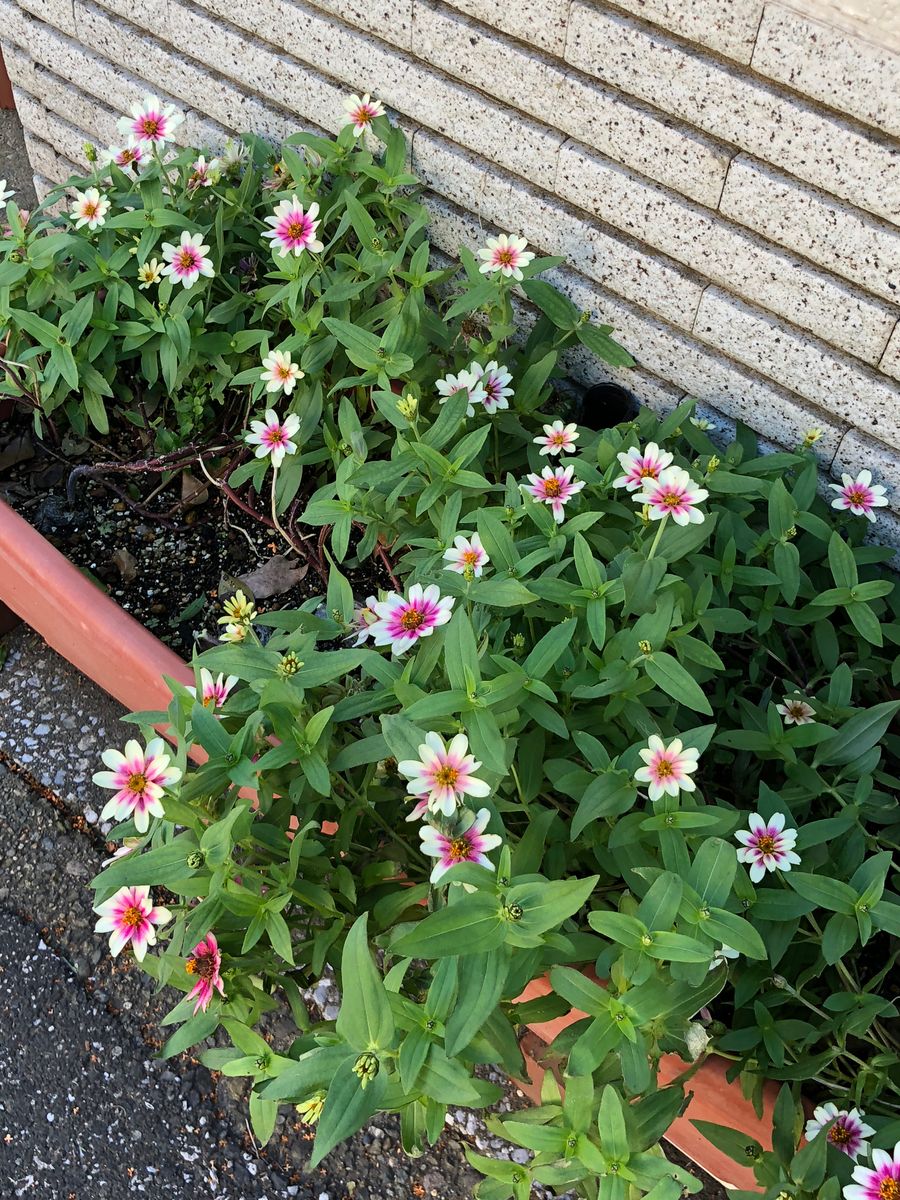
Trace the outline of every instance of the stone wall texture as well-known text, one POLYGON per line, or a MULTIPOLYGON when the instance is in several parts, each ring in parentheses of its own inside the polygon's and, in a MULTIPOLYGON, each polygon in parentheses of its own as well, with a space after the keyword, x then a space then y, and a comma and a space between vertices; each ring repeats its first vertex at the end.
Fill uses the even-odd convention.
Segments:
MULTIPOLYGON (((671 408, 683 395, 697 396, 720 427, 740 417, 776 445, 795 446, 812 427, 823 432, 816 449, 825 470, 854 472, 867 466, 893 493, 880 532, 900 540, 900 5, 873 0, 797 0, 793 6, 757 0, 315 0, 0 0, 0 37, 34 169, 45 188, 84 162, 82 142, 116 143, 116 117, 150 90, 188 110, 182 140, 216 147, 229 133, 249 130, 277 139, 301 127, 336 132, 342 121, 342 99, 350 92, 376 94, 411 136, 413 166, 427 187, 434 245, 449 255, 498 231, 522 232, 539 250, 568 258, 554 280, 577 304, 611 325, 638 361, 634 371, 609 373, 656 409, 671 408)), ((570 367, 584 378, 605 377, 599 366, 575 358, 570 367)))

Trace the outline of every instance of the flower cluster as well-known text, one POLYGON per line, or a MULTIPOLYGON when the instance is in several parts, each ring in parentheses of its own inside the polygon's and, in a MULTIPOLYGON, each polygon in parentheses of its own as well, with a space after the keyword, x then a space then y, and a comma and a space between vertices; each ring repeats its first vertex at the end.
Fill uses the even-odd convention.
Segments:
POLYGON ((226 627, 220 638, 222 642, 240 643, 244 641, 249 631, 256 614, 255 604, 246 597, 242 590, 237 590, 233 596, 224 602, 223 606, 225 615, 219 618, 217 623, 226 627))
POLYGON ((509 409, 509 398, 515 393, 509 385, 513 377, 505 366, 500 365, 495 359, 483 366, 474 360, 467 368, 438 380, 435 385, 440 404, 444 404, 450 397, 462 391, 467 392, 468 402, 466 413, 469 418, 475 415, 476 405, 481 405, 488 414, 492 415, 498 411, 509 409))

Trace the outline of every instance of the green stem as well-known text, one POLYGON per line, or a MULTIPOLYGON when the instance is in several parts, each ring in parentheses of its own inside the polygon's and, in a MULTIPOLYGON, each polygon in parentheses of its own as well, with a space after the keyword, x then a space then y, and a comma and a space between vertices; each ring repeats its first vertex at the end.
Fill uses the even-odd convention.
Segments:
POLYGON ((664 515, 661 520, 658 529, 647 556, 648 561, 653 558, 659 543, 668 519, 668 515, 664 515))

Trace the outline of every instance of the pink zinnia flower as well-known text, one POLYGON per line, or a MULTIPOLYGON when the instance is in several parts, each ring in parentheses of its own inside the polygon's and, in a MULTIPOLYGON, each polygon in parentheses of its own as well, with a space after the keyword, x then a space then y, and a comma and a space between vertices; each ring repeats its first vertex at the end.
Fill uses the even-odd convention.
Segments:
POLYGON ((421 585, 415 584, 410 588, 408 599, 391 591, 384 601, 377 602, 372 606, 378 618, 369 628, 369 633, 376 646, 391 645, 394 655, 400 654, 414 646, 418 639, 432 634, 434 629, 449 622, 454 601, 452 597, 441 597, 439 588, 433 584, 423 589, 421 585))
POLYGON ((632 494, 632 500, 636 503, 649 506, 649 518, 656 521, 670 516, 677 525, 684 526, 705 521, 704 515, 696 506, 708 497, 708 491, 697 486, 685 469, 675 466, 669 466, 661 471, 657 479, 647 477, 643 483, 643 490, 632 494))
POLYGON ((684 748, 680 739, 673 739, 667 747, 659 736, 651 735, 648 740, 648 747, 640 749, 639 754, 646 765, 635 772, 635 778, 638 782, 647 783, 650 801, 656 802, 664 795, 677 796, 680 791, 694 791, 696 786, 690 775, 698 768, 699 751, 694 748, 684 748))
POLYGON ((584 481, 573 482, 574 466, 552 468, 548 466, 543 469, 541 477, 532 473, 527 476, 531 486, 527 486, 526 490, 537 500, 550 506, 556 523, 561 523, 564 519, 564 505, 585 486, 584 481))
POLYGON ((398 762, 398 771, 409 778, 407 789, 409 794, 427 802, 429 810, 451 816, 467 795, 482 799, 491 793, 489 785, 473 775, 482 766, 468 751, 468 741, 465 735, 457 733, 447 745, 437 732, 429 732, 418 748, 419 759, 398 762))
POLYGON ((148 885, 121 888, 113 897, 97 906, 93 910, 100 917, 95 926, 95 932, 111 932, 110 951, 115 958, 130 941, 136 960, 141 961, 145 956, 147 947, 156 943, 155 927, 171 920, 171 913, 166 908, 153 905, 148 885))
POLYGON ((799 726, 815 722, 815 711, 804 699, 784 697, 784 704, 776 704, 776 710, 783 718, 785 726, 794 724, 799 726))
POLYGON ((468 395, 468 404, 466 413, 470 418, 475 412, 474 404, 486 402, 487 394, 478 377, 471 369, 461 370, 457 375, 449 374, 442 379, 436 381, 435 387, 440 397, 439 403, 443 404, 453 395, 460 391, 466 391, 468 395))
POLYGON ((793 864, 799 864, 802 859, 793 851, 798 832, 794 829, 784 829, 785 816, 775 812, 767 823, 757 812, 749 816, 749 831, 738 831, 735 836, 742 846, 737 850, 738 861, 751 864, 749 876, 753 883, 761 882, 767 872, 774 872, 777 868, 788 872, 793 864))
POLYGON ((834 1121, 826 1135, 827 1141, 841 1152, 854 1159, 869 1152, 869 1145, 866 1139, 874 1134, 875 1130, 862 1121, 863 1114, 854 1107, 850 1110, 839 1109, 834 1103, 830 1102, 815 1108, 813 1118, 807 1121, 805 1132, 806 1140, 811 1140, 822 1132, 830 1122, 834 1121))
POLYGON ((429 807, 428 796, 427 795, 417 798, 417 803, 405 819, 408 822, 414 821, 423 817, 429 812, 429 807))
POLYGON ((296 443, 291 440, 300 428, 300 419, 296 414, 290 413, 282 421, 274 410, 268 409, 265 413, 265 421, 251 421, 252 433, 246 435, 246 443, 257 446, 255 454, 259 459, 271 454, 272 465, 276 468, 280 467, 286 454, 294 454, 297 449, 296 443))
POLYGON ((271 247, 280 257, 286 257, 292 252, 298 257, 303 251, 320 252, 324 249, 323 243, 315 238, 318 223, 319 204, 313 202, 305 213, 295 194, 289 200, 283 200, 275 208, 273 214, 265 219, 265 223, 271 225, 272 229, 265 231, 262 236, 271 240, 271 247))
POLYGON ((565 424, 560 420, 556 420, 551 424, 543 425, 544 435, 533 438, 534 443, 541 446, 540 455, 557 455, 563 452, 572 453, 575 449, 575 442, 580 436, 575 423, 565 424))
POLYGON ((523 279, 522 268, 527 266, 536 256, 526 249, 528 243, 524 237, 501 235, 499 237, 488 239, 485 247, 478 250, 477 254, 483 261, 480 267, 481 273, 501 272, 502 276, 520 281, 523 279))
POLYGON ((372 100, 368 92, 363 96, 351 95, 342 102, 346 113, 344 124, 353 124, 354 136, 360 137, 376 118, 384 115, 385 111, 382 103, 376 99, 372 100))
POLYGON ((419 829, 423 853, 438 860, 430 875, 431 883, 437 883, 447 871, 460 863, 472 862, 491 870, 494 866, 487 857, 487 852, 501 845, 502 839, 499 835, 483 833, 490 820, 490 811, 482 809, 476 814, 470 813, 461 820, 453 832, 445 833, 429 825, 425 825, 419 829))
POLYGON ((218 159, 214 158, 208 164, 204 155, 200 155, 191 167, 192 173, 188 181, 188 188, 194 190, 200 187, 210 187, 218 178, 220 174, 220 164, 218 159))
POLYGON ((111 163, 124 170, 132 166, 139 166, 144 156, 144 151, 140 142, 131 137, 125 147, 109 147, 103 154, 101 160, 105 166, 111 163))
POLYGON ((215 274, 211 260, 206 255, 211 247, 203 243, 203 235, 199 233, 192 235, 186 230, 181 233, 180 242, 177 246, 167 242, 162 243, 161 248, 166 264, 162 269, 161 273, 181 282, 186 289, 190 289, 201 275, 210 278, 215 274))
POLYGON ((147 744, 146 751, 133 739, 126 742, 124 753, 114 749, 103 750, 102 761, 111 769, 93 774, 93 781, 101 787, 116 789, 115 794, 101 812, 101 819, 115 818, 119 822, 132 817, 137 831, 142 834, 149 828, 149 816, 163 817, 164 811, 160 802, 164 789, 181 778, 181 769, 169 766, 170 756, 164 752, 165 744, 161 738, 154 738, 147 744))
POLYGON ((643 488, 647 480, 658 480, 661 472, 673 462, 673 455, 666 451, 661 450, 655 442, 650 442, 642 452, 639 447, 632 447, 626 452, 616 454, 623 473, 613 481, 613 487, 624 487, 630 492, 643 488))
POLYGON ((110 207, 110 201, 94 187, 89 187, 83 192, 76 190, 70 211, 70 218, 75 224, 75 228, 79 229, 86 225, 92 231, 105 224, 105 217, 110 207))
POLYGON ((843 1186, 843 1194, 846 1200, 900 1200, 900 1142, 896 1142, 892 1156, 882 1149, 874 1149, 871 1156, 874 1169, 858 1166, 853 1170, 852 1177, 857 1183, 843 1186))
POLYGON ((376 623, 378 618, 374 610, 378 601, 376 596, 368 596, 364 606, 355 611, 355 618, 357 635, 353 646, 359 646, 365 643, 369 638, 372 625, 376 623))
POLYGON ((445 569, 465 575, 469 570, 475 578, 482 576, 484 566, 491 561, 482 545, 480 536, 477 532, 468 537, 458 534, 454 539, 454 545, 443 553, 443 558, 448 564, 445 569))
POLYGON ((283 390, 286 395, 290 395, 294 388, 297 381, 305 377, 305 373, 300 369, 299 365, 293 362, 289 352, 276 350, 271 352, 263 358, 262 365, 265 369, 259 378, 266 382, 266 391, 270 393, 283 390))
POLYGON ((855 480, 848 474, 841 474, 842 484, 828 484, 829 488, 836 491, 838 495, 831 503, 832 507, 839 510, 849 510, 852 514, 864 516, 873 523, 877 519, 872 509, 888 505, 888 501, 885 494, 885 486, 871 484, 872 476, 870 470, 861 470, 855 480))
POLYGON ((201 1011, 206 1011, 216 989, 224 999, 224 989, 220 973, 221 956, 214 933, 210 932, 201 942, 196 945, 185 963, 185 969, 188 974, 197 976, 197 982, 188 995, 188 1000, 197 997, 194 1015, 201 1011))
POLYGON ((139 142, 154 145, 160 149, 173 138, 174 131, 185 118, 172 106, 164 106, 157 96, 147 94, 142 104, 132 105, 131 117, 124 117, 119 120, 118 127, 121 132, 139 142))
POLYGON ((483 367, 476 362, 470 364, 469 373, 475 377, 481 390, 485 393, 482 402, 486 411, 492 415, 499 410, 505 410, 509 408, 508 397, 514 395, 514 389, 508 386, 512 378, 511 374, 505 366, 500 366, 497 361, 491 361, 483 367))
MULTIPOLYGON (((233 688, 238 681, 238 676, 230 675, 226 678, 220 673, 215 679, 207 668, 201 668, 200 674, 201 690, 200 700, 203 706, 214 710, 222 706, 233 688)), ((193 686, 186 689, 196 697, 196 690, 193 686)))

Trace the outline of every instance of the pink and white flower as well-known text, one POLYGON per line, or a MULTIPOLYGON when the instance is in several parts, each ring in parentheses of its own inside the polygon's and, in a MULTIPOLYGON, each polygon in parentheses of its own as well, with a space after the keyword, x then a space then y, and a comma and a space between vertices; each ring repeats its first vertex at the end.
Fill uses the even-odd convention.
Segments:
POLYGON ((385 114, 384 106, 379 100, 371 98, 369 92, 361 97, 354 95, 348 97, 342 102, 346 113, 343 125, 352 124, 355 137, 359 137, 366 131, 375 119, 385 114))
POLYGON ((444 552, 443 558, 448 564, 445 569, 464 575, 469 572, 478 579, 483 573, 483 567, 491 561, 481 542, 480 535, 476 532, 467 537, 463 535, 457 535, 454 539, 454 545, 444 552))
POLYGON ((186 289, 191 289, 200 276, 212 278, 215 273, 211 259, 206 256, 210 247, 203 243, 203 235, 199 233, 192 235, 186 230, 181 233, 179 245, 166 242, 162 243, 161 248, 166 265, 162 268, 162 274, 170 277, 175 281, 180 281, 186 289))
POLYGON ((200 155, 192 165, 191 169, 192 173, 188 181, 188 189, 195 190, 201 187, 209 187, 218 180, 221 173, 220 163, 218 159, 214 157, 208 164, 204 155, 200 155))
POLYGON ((524 487, 536 500, 549 505, 556 523, 561 524, 565 515, 564 507, 572 497, 585 487, 584 481, 573 481, 574 466, 552 468, 548 466, 543 468, 541 476, 531 473, 527 476, 530 486, 524 487))
POLYGON ((831 1101, 814 1109, 813 1118, 807 1121, 805 1132, 806 1139, 810 1141, 817 1136, 833 1121, 826 1135, 827 1141, 838 1150, 854 1159, 869 1152, 868 1138, 876 1131, 862 1120, 863 1114, 855 1107, 849 1110, 839 1108, 831 1101))
POLYGON ((15 193, 14 189, 7 189, 7 180, 4 178, 0 178, 0 204, 5 204, 15 193))
POLYGON ((408 822, 417 820, 425 816, 429 811, 429 805, 428 796, 417 797, 417 803, 405 819, 408 822))
POLYGON ((418 748, 419 759, 398 762, 398 771, 409 779, 407 790, 409 794, 425 801, 431 812, 451 816, 467 795, 479 798, 489 796, 490 786, 473 775, 482 765, 468 751, 468 738, 463 734, 456 734, 447 745, 439 733, 429 732, 418 748))
POLYGON ((873 1149, 871 1157, 873 1169, 856 1165, 851 1177, 857 1182, 842 1187, 845 1200, 900 1200, 900 1142, 896 1142, 892 1155, 882 1149, 873 1149))
POLYGON ((172 915, 165 907, 154 906, 148 885, 139 885, 119 889, 114 896, 93 908, 100 918, 96 923, 94 932, 111 932, 110 949, 113 956, 117 956, 130 941, 136 960, 143 961, 148 947, 156 943, 156 927, 168 922, 172 915))
POLYGON ((91 231, 103 226, 106 215, 110 207, 110 201, 94 187, 89 187, 83 192, 76 190, 69 215, 71 220, 75 223, 75 228, 80 229, 86 225, 91 231))
POLYGON ((528 266, 534 258, 534 254, 526 249, 528 243, 525 238, 513 235, 500 235, 499 237, 488 239, 485 247, 478 250, 476 255, 483 260, 480 269, 481 273, 491 273, 499 271, 503 277, 521 281, 523 277, 522 268, 528 266))
POLYGON ((376 647, 390 645, 394 654, 399 655, 410 649, 422 637, 430 636, 436 628, 445 624, 450 620, 454 601, 453 597, 441 597, 439 588, 433 584, 423 589, 420 584, 413 584, 407 598, 391 591, 385 599, 372 605, 378 619, 369 626, 369 633, 376 647))
POLYGON ((276 206, 272 215, 265 218, 265 223, 271 225, 271 229, 264 232, 262 236, 269 239, 272 250, 281 257, 286 257, 292 252, 296 257, 305 251, 322 252, 324 244, 315 236, 318 225, 319 204, 315 203, 310 204, 308 210, 304 210, 295 194, 288 200, 283 200, 276 206))
POLYGON ((436 381, 435 387, 440 397, 439 403, 443 404, 452 396, 461 391, 466 391, 468 395, 468 403, 466 415, 470 417, 474 416, 475 410, 474 405, 485 402, 487 394, 478 377, 471 369, 462 370, 457 374, 449 374, 442 379, 436 381))
POLYGON ((118 127, 122 134, 139 142, 154 146, 159 150, 173 138, 175 129, 183 122, 185 116, 170 105, 164 105, 155 95, 147 94, 141 104, 137 103, 132 106, 130 117, 124 117, 119 120, 118 127))
POLYGON ((255 454, 259 459, 271 455, 272 465, 276 468, 280 467, 286 454, 295 454, 298 445, 291 440, 300 428, 300 419, 296 414, 290 413, 282 421, 274 410, 267 409, 263 421, 251 421, 251 433, 246 435, 246 442, 257 447, 255 454))
POLYGON ((508 386, 513 377, 505 366, 500 366, 495 359, 483 367, 475 361, 469 365, 469 372, 475 377, 485 394, 482 402, 486 411, 492 415, 499 410, 505 410, 509 408, 508 398, 514 395, 514 389, 508 386))
POLYGON ((739 952, 731 947, 723 943, 714 953, 710 962, 709 969, 710 972, 716 969, 719 965, 723 964, 727 965, 727 961, 739 958, 739 952))
POLYGON ((262 365, 265 369, 259 378, 266 382, 266 392, 272 392, 283 391, 286 395, 290 395, 299 379, 303 379, 306 375, 300 368, 298 364, 293 362, 289 352, 275 350, 266 355, 262 361, 262 365))
POLYGON ((885 486, 871 483, 872 475, 868 469, 860 470, 855 480, 847 472, 841 475, 842 484, 828 484, 829 488, 839 494, 830 503, 834 509, 849 511, 854 515, 864 516, 873 523, 877 519, 872 509, 888 505, 885 486))
POLYGON ((188 995, 188 999, 196 998, 194 1015, 201 1011, 206 1012, 216 989, 224 999, 224 988, 220 973, 221 963, 221 954, 214 934, 210 932, 195 947, 185 963, 185 971, 192 976, 197 975, 197 981, 188 995))
POLYGON ((664 795, 677 796, 680 791, 693 792, 697 785, 689 776, 698 769, 699 750, 692 748, 684 748, 681 739, 675 738, 666 746, 658 735, 651 735, 648 740, 648 746, 638 751, 645 765, 635 772, 635 778, 638 782, 647 783, 650 801, 657 802, 664 795))
POLYGON ((154 257, 139 266, 137 273, 139 290, 145 290, 153 285, 161 282, 163 278, 163 264, 156 258, 154 257))
POLYGON ((660 449, 656 442, 649 442, 643 451, 638 447, 631 447, 628 451, 618 453, 617 457, 623 473, 613 480, 613 487, 625 487, 630 493, 643 488, 648 480, 657 481, 662 471, 672 463, 673 455, 669 452, 660 449))
POLYGON ((372 625, 379 619, 373 607, 378 603, 377 596, 368 596, 365 605, 355 612, 357 634, 354 646, 359 646, 365 643, 370 636, 372 625))
MULTIPOLYGON (((203 707, 215 709, 222 707, 232 689, 238 681, 239 677, 231 674, 227 678, 221 673, 215 678, 207 668, 201 668, 200 675, 201 694, 199 698, 203 707)), ((196 698, 196 690, 193 686, 186 689, 196 698)))
POLYGON ((101 811, 101 820, 113 818, 121 822, 131 817, 138 832, 143 834, 149 828, 149 816, 163 817, 164 811, 160 801, 165 788, 178 781, 182 773, 180 769, 170 766, 170 756, 164 752, 165 744, 162 738, 153 738, 144 750, 136 740, 131 739, 126 742, 124 753, 114 749, 106 749, 100 756, 109 770, 94 773, 93 781, 101 787, 115 789, 115 794, 101 811))
POLYGON ((487 852, 494 849, 502 843, 502 838, 495 834, 485 834, 484 831, 490 820, 490 810, 482 809, 476 814, 470 813, 463 817, 452 832, 445 833, 427 824, 419 829, 423 853, 438 860, 430 875, 431 883, 438 883, 445 873, 460 863, 471 862, 492 870, 494 866, 487 857, 487 852))
POLYGON ((657 478, 645 478, 641 491, 633 493, 632 500, 636 503, 648 506, 650 520, 660 520, 670 516, 678 526, 704 522, 704 513, 696 506, 708 497, 708 491, 696 485, 686 470, 676 466, 669 466, 662 470, 657 478))
POLYGON ((785 697, 783 704, 776 705, 776 710, 783 718, 785 726, 794 725, 803 725, 815 723, 815 710, 802 698, 785 697))
POLYGON ((101 157, 101 164, 106 165, 113 164, 123 170, 140 165, 144 157, 144 150, 140 142, 132 137, 124 147, 108 147, 101 157))
POLYGON ((575 441, 580 437, 576 423, 565 424, 560 420, 556 420, 551 424, 543 425, 544 435, 533 438, 534 443, 542 447, 539 453, 543 455, 558 455, 562 453, 573 453, 576 448, 575 441))
POLYGON ((785 829, 785 816, 781 813, 774 813, 768 822, 757 812, 749 815, 749 831, 737 831, 735 837, 742 845, 737 851, 738 862, 750 863, 750 878, 753 883, 761 882, 767 872, 773 872, 777 869, 788 871, 802 860, 794 851, 797 835, 796 829, 785 829))

